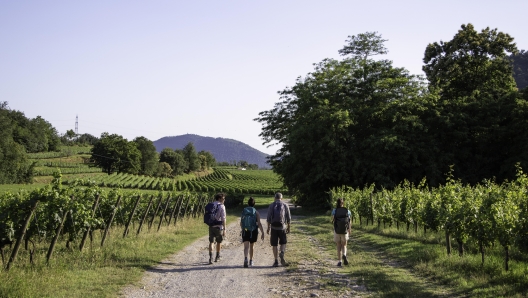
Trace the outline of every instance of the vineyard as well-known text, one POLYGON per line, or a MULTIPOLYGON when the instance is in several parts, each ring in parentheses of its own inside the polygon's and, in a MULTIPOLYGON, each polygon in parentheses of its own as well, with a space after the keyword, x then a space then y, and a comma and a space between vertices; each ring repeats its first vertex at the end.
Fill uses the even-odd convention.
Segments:
POLYGON ((276 174, 269 170, 256 170, 244 171, 231 167, 221 168, 214 168, 214 172, 203 177, 198 177, 186 180, 145 176, 122 173, 95 177, 87 179, 70 179, 65 181, 65 184, 72 184, 89 186, 93 184, 102 187, 115 187, 131 189, 152 190, 179 191, 202 192, 210 193, 219 192, 223 192, 235 194, 273 194, 278 191, 284 191, 283 187, 276 174))
POLYGON ((417 233, 420 226, 424 233, 442 231, 445 235, 445 242, 447 254, 451 254, 451 239, 455 240, 460 256, 464 255, 466 246, 481 254, 482 265, 485 261, 486 249, 498 244, 503 248, 505 270, 509 269, 510 252, 514 250, 522 255, 528 253, 528 176, 518 169, 517 179, 500 185, 490 181, 474 187, 463 185, 458 181, 449 176, 446 185, 437 188, 429 189, 425 184, 425 179, 418 186, 405 182, 392 190, 375 191, 374 185, 361 189, 354 189, 346 186, 332 189, 331 194, 334 202, 337 197, 344 197, 347 208, 351 211, 353 219, 358 220, 360 225, 366 223, 377 224, 379 229, 395 225, 411 233, 417 233))
POLYGON ((148 194, 135 191, 127 192, 120 189, 104 189, 94 185, 86 186, 72 184, 64 187, 61 182, 61 176, 58 172, 50 185, 31 192, 5 193, 0 196, 0 250, 4 267, 8 270, 15 263, 22 245, 28 253, 30 263, 34 264, 36 255, 44 255, 47 263, 52 258, 56 247, 61 239, 67 248, 82 251, 88 241, 93 245, 94 233, 99 230, 102 242, 95 244, 103 247, 109 236, 110 227, 121 228, 123 234, 112 237, 126 237, 131 234, 137 234, 154 229, 158 230, 163 226, 175 225, 179 221, 188 217, 197 217, 212 197, 206 193, 202 194, 188 192, 159 192, 155 194, 148 194), (42 247, 48 248, 42 252, 42 247))

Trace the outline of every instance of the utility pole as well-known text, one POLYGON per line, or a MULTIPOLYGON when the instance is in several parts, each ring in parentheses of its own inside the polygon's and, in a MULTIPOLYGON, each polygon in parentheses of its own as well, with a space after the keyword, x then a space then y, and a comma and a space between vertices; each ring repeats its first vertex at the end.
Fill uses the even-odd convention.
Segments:
POLYGON ((75 130, 75 135, 79 134, 78 133, 78 115, 76 115, 75 130))

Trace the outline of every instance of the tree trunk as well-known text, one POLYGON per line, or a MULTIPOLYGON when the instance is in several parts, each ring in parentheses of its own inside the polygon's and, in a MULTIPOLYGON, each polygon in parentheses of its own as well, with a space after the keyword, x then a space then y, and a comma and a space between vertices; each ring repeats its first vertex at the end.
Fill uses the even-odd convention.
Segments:
POLYGON ((446 244, 447 254, 450 255, 451 253, 451 247, 450 234, 448 230, 445 231, 446 244))
POLYGON ((481 254, 481 261, 482 265, 484 264, 485 256, 485 249, 482 241, 479 241, 479 250, 481 254))
POLYGON ((509 248, 508 246, 504 246, 505 252, 505 270, 508 271, 509 271, 509 248))
POLYGON ((464 252, 464 248, 463 243, 461 240, 457 239, 456 242, 457 240, 458 246, 459 256, 463 256, 464 252))

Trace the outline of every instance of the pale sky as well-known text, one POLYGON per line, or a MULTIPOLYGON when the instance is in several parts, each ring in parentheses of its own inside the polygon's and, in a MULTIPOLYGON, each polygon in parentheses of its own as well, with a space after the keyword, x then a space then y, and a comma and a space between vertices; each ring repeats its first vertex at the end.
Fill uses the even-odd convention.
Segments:
POLYGON ((389 54, 384 58, 392 60, 395 66, 407 68, 412 74, 422 74, 423 54, 428 43, 451 40, 462 24, 472 23, 479 32, 486 27, 495 28, 514 37, 519 49, 528 50, 527 16, 528 0, 507 1, 450 1, 332 1, 288 0, 274 1, 14 1, 0 0, 0 101, 7 101, 11 109, 22 111, 29 118, 40 116, 51 123, 61 135, 74 127, 78 115, 78 134, 88 133, 98 137, 104 132, 121 135, 129 140, 141 135, 153 141, 166 136, 187 134, 235 139, 271 155, 278 147, 265 148, 259 135, 262 125, 254 120, 259 112, 271 109, 279 99, 277 92, 293 85, 297 77, 304 76, 313 70, 313 64, 328 58, 342 59, 338 54, 348 36, 375 30, 385 39, 389 54))

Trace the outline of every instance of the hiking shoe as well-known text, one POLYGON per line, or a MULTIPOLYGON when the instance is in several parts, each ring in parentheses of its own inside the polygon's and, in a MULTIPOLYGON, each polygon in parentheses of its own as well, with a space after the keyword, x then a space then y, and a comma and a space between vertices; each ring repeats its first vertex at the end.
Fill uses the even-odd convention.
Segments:
POLYGON ((273 267, 278 267, 278 260, 275 260, 273 264, 273 267))
POLYGON ((253 264, 253 260, 250 260, 249 262, 249 266, 252 267, 253 267, 254 263, 253 264))
POLYGON ((288 264, 284 258, 284 252, 281 252, 279 256, 280 256, 280 260, 282 265, 284 266, 288 266, 288 264))
POLYGON ((343 263, 344 265, 348 265, 348 263, 347 256, 345 255, 343 255, 343 263))
POLYGON ((340 267, 342 267, 342 262, 338 262, 337 266, 340 267))
POLYGON ((215 261, 213 262, 218 262, 221 258, 221 256, 220 255, 216 255, 215 261))
POLYGON ((248 259, 244 260, 244 268, 248 268, 248 261, 247 260, 248 259))

